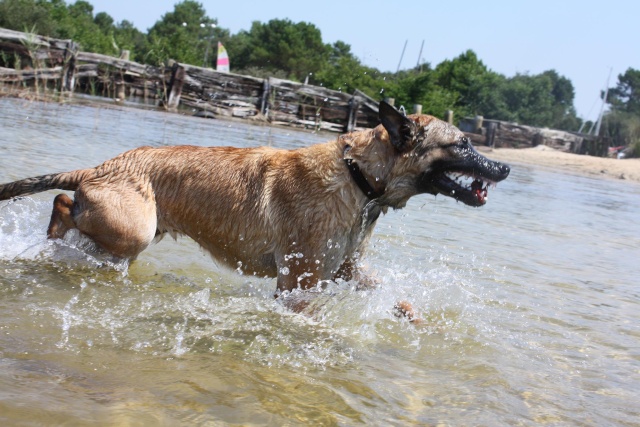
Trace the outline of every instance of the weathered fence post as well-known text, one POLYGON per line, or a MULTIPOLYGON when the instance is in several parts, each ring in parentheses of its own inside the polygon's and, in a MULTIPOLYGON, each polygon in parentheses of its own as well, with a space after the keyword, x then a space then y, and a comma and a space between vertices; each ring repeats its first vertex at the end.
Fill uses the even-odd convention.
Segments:
POLYGON ((454 114, 452 110, 446 110, 445 115, 445 121, 450 124, 453 124, 453 120, 454 114))
POLYGON ((167 89, 166 100, 166 108, 169 110, 176 110, 180 102, 180 98, 185 77, 186 69, 177 62, 173 64, 172 73, 169 85, 167 89))
POLYGON ((394 106, 395 104, 395 98, 391 98, 389 97, 384 99, 389 105, 394 106))
POLYGON ((497 125, 495 122, 489 122, 487 126, 486 141, 486 145, 492 148, 492 149, 495 148, 495 140, 497 125))
POLYGON ((76 58, 78 48, 78 44, 70 40, 65 47, 63 59, 63 67, 60 78, 60 93, 68 92, 72 94, 75 88, 76 58))
POLYGON ((348 101, 349 109, 347 123, 345 131, 352 132, 355 128, 357 120, 357 115, 360 104, 357 100, 355 96, 348 101))
POLYGON ((543 145, 544 143, 544 138, 541 132, 535 133, 532 139, 532 146, 535 147, 539 145, 543 145))
POLYGON ((414 104, 413 107, 413 113, 416 114, 422 114, 422 105, 420 104, 414 104))
POLYGON ((481 130, 483 126, 483 116, 479 115, 476 115, 474 119, 474 133, 480 133, 481 130))
POLYGON ((267 118, 269 113, 269 97, 271 89, 271 84, 270 86, 269 77, 263 80, 262 92, 261 96, 260 109, 260 113, 264 115, 265 118, 267 118))

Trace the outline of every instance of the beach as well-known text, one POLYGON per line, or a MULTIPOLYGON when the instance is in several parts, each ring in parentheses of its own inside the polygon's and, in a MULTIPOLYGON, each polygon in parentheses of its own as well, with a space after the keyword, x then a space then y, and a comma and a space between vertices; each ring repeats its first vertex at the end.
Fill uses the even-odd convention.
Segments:
POLYGON ((508 163, 518 163, 551 169, 561 172, 620 180, 626 180, 640 183, 640 159, 623 159, 605 158, 562 152, 546 146, 539 146, 531 148, 519 149, 500 148, 491 150, 483 147, 477 148, 489 158, 508 163))

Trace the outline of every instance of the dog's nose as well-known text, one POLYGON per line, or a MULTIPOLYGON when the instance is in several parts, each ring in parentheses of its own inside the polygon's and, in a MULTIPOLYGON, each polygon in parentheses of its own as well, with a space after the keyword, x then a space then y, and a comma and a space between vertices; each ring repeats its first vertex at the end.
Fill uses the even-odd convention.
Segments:
POLYGON ((510 166, 506 164, 500 164, 498 168, 499 169, 499 173, 505 177, 505 178, 509 175, 510 171, 510 166))

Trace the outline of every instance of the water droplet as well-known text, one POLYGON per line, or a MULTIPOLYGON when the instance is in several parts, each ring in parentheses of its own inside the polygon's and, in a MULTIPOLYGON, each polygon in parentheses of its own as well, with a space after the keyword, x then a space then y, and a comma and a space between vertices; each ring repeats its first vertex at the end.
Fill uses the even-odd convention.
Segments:
POLYGON ((279 271, 279 273, 286 276, 287 275, 291 272, 290 271, 288 267, 282 267, 279 271))

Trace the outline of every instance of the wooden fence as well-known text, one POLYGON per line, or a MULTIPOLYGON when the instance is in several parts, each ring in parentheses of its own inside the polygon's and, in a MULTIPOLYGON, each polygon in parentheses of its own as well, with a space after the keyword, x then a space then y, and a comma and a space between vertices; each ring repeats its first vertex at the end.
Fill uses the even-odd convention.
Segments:
POLYGON ((527 126, 508 122, 485 119, 478 116, 473 118, 465 118, 460 121, 458 126, 476 144, 494 147, 523 148, 534 147, 540 145, 545 145, 562 151, 604 157, 608 156, 610 141, 606 138, 572 132, 527 126))
POLYGON ((275 78, 262 79, 230 73, 223 73, 210 69, 179 63, 172 63, 168 66, 154 66, 141 64, 122 58, 80 51, 77 44, 70 40, 59 40, 0 28, 0 82, 19 85, 42 86, 56 90, 63 95, 81 93, 107 97, 122 101, 134 98, 153 103, 172 111, 187 109, 195 115, 251 118, 268 121, 274 124, 339 132, 373 127, 379 123, 377 101, 358 91, 352 94, 275 78))

